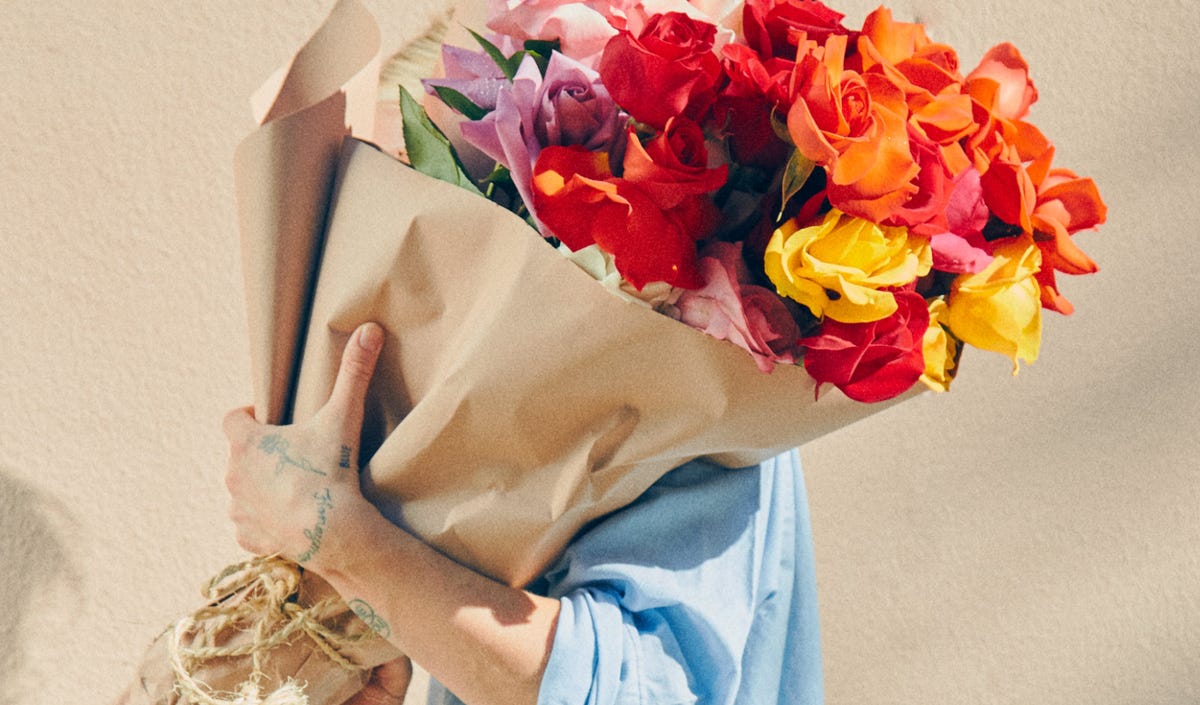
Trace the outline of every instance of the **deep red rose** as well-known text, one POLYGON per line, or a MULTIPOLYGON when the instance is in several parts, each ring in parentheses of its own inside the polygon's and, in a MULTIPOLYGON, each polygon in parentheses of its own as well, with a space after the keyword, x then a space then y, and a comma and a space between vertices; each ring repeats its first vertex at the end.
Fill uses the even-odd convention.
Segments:
POLYGON ((743 10, 743 34, 747 42, 764 60, 770 57, 794 59, 796 53, 797 37, 802 31, 809 39, 822 43, 832 34, 852 34, 841 23, 844 15, 833 10, 817 0, 747 0, 743 10))
POLYGON ((551 146, 542 151, 535 165, 532 183, 534 206, 542 224, 572 251, 594 244, 612 255, 616 268, 627 281, 640 291, 649 282, 662 281, 678 287, 692 289, 702 286, 703 281, 699 274, 695 239, 675 221, 668 217, 650 195, 630 181, 612 176, 606 153, 594 153, 577 146, 565 147, 551 146))
POLYGON ((721 188, 727 180, 728 168, 725 164, 713 169, 708 168, 708 152, 703 132, 697 124, 685 118, 671 118, 663 132, 643 145, 632 127, 628 131, 624 157, 622 178, 636 185, 661 208, 665 217, 674 222, 693 239, 700 240, 714 231, 720 219, 720 214, 709 194, 721 188))
POLYGON ((671 117, 683 115, 699 120, 711 106, 722 74, 720 61, 713 50, 717 27, 713 24, 694 19, 683 13, 671 12, 653 16, 637 37, 625 29, 608 41, 598 67, 603 83, 614 100, 636 120, 661 129, 671 117))
POLYGON ((822 324, 820 334, 800 341, 805 348, 804 363, 807 372, 821 385, 830 382, 850 398, 862 402, 876 402, 892 398, 906 391, 916 383, 924 371, 923 339, 929 324, 928 307, 923 297, 909 289, 894 292, 898 307, 896 312, 883 320, 867 323, 849 324, 827 319, 822 324))
POLYGON ((718 95, 712 111, 712 121, 731 142, 733 159, 739 164, 757 166, 772 170, 779 168, 786 160, 791 150, 790 146, 778 137, 771 121, 772 110, 786 111, 790 106, 791 100, 789 90, 794 62, 775 58, 764 61, 749 47, 739 44, 728 44, 722 48, 724 70, 729 79, 718 95))

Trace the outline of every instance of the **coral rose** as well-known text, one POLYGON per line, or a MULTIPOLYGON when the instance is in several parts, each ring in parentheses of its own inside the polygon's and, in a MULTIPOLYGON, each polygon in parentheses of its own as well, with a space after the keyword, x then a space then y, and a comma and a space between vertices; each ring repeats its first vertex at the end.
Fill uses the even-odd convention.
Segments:
POLYGON ((1055 277, 1056 271, 1072 275, 1095 273, 1100 268, 1073 242, 1072 235, 1081 230, 1095 228, 1106 221, 1107 209, 1094 182, 1088 178, 1081 178, 1067 169, 1052 169, 1038 186, 1038 195, 1032 218, 1035 239, 1042 253, 1043 265, 1037 276, 1041 289, 1043 307, 1067 315, 1073 312, 1074 306, 1059 292, 1055 277))
POLYGON ((612 176, 606 152, 593 153, 577 146, 565 147, 551 146, 542 151, 534 167, 533 180, 533 204, 540 220, 547 230, 573 251, 595 244, 611 255, 618 271, 639 291, 648 283, 662 281, 680 288, 698 288, 703 284, 698 271, 695 239, 675 220, 671 219, 647 193, 630 181, 612 176))
POLYGON ((698 124, 686 118, 671 118, 662 133, 649 140, 643 146, 632 126, 627 131, 626 147, 623 162, 623 177, 640 185, 667 209, 673 208, 691 197, 713 192, 721 188, 727 180, 728 166, 724 164, 710 170, 707 146, 704 133, 698 124))

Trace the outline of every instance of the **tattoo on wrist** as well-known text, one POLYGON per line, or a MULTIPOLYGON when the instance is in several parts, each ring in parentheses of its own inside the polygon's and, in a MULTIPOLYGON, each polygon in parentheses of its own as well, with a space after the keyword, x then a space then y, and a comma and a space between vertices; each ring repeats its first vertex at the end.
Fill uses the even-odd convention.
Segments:
POLYGON ((268 434, 261 439, 258 449, 268 455, 278 456, 276 468, 276 475, 280 474, 286 466, 290 465, 306 472, 322 476, 326 476, 325 472, 313 466, 310 462, 303 458, 294 458, 289 453, 289 442, 278 434, 268 434))
POLYGON ((375 610, 367 603, 360 599, 353 599, 348 604, 349 608, 373 631, 386 640, 390 635, 390 628, 387 622, 376 614, 375 610))
POLYGON ((313 497, 317 503, 317 521, 312 529, 305 529, 303 533, 310 541, 309 548, 297 557, 297 563, 303 563, 309 561, 319 550, 327 522, 327 512, 333 505, 330 489, 326 488, 321 492, 314 493, 313 497))
POLYGON ((351 463, 352 449, 346 445, 342 445, 340 451, 339 467, 348 469, 352 467, 351 463))

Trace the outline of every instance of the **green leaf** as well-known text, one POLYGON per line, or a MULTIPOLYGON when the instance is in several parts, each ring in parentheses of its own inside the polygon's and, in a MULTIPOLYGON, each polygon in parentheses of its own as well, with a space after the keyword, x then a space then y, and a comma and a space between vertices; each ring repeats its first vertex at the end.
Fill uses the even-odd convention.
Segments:
POLYGON ((501 70, 505 77, 511 81, 514 77, 524 56, 524 52, 517 52, 511 57, 506 57, 501 50, 482 36, 472 30, 468 30, 482 48, 501 70))
POLYGON ((779 139, 789 145, 793 144, 787 125, 786 116, 781 117, 776 108, 772 108, 770 115, 770 122, 774 133, 779 139))
POLYGON ((540 73, 544 76, 548 68, 549 59, 552 53, 560 50, 561 42, 557 39, 552 40, 527 40, 523 43, 524 53, 533 58, 539 69, 540 73))
POLYGON ((530 39, 523 42, 523 47, 526 51, 538 54, 544 57, 549 57, 552 52, 561 50, 561 42, 559 39, 547 40, 538 40, 530 39))
POLYGON ((483 179, 483 183, 512 184, 511 172, 508 168, 499 163, 495 163, 493 170, 488 176, 483 179))
POLYGON ((782 200, 779 214, 776 219, 781 218, 784 211, 791 198, 801 191, 816 167, 816 163, 803 156, 798 150, 793 150, 785 169, 782 182, 782 200))
POLYGON ((422 107, 407 89, 400 87, 400 104, 403 120, 403 134, 409 163, 418 171, 432 177, 461 187, 482 196, 481 192, 464 169, 450 141, 432 121, 422 107))
POLYGON ((447 105, 472 121, 480 120, 490 112, 476 104, 460 92, 448 87, 434 85, 434 90, 440 99, 447 105))

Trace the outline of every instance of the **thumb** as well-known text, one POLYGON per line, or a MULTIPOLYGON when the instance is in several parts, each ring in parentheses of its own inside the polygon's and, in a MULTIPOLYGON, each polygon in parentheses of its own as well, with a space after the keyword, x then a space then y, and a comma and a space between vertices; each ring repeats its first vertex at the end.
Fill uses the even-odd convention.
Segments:
POLYGON ((363 409, 366 395, 384 340, 383 329, 376 323, 365 323, 357 328, 349 338, 343 352, 340 365, 330 398, 322 410, 323 415, 329 415, 338 420, 343 432, 357 438, 363 423, 363 409))

